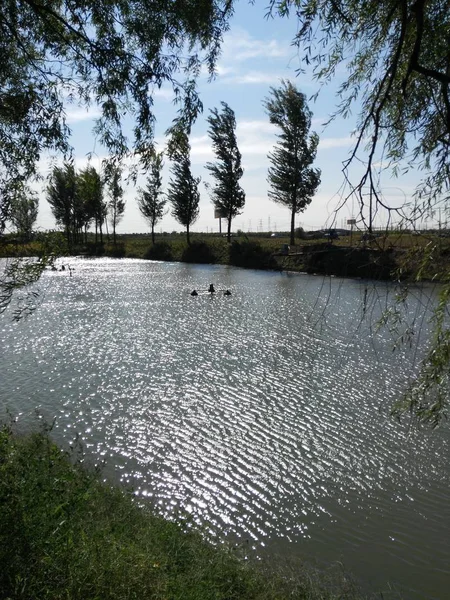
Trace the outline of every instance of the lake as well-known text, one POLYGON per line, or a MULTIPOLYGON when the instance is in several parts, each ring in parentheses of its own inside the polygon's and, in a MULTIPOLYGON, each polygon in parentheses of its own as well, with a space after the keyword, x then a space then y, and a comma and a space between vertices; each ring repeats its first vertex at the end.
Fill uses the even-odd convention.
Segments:
POLYGON ((393 349, 396 333, 375 326, 397 290, 393 284, 317 277, 309 275, 250 271, 227 267, 130 260, 64 258, 74 271, 47 272, 39 283, 39 307, 31 317, 14 324, 10 311, 0 317, 0 417, 10 410, 24 428, 35 421, 35 408, 49 423, 55 418, 54 437, 66 446, 80 436, 90 462, 105 462, 105 475, 133 487, 139 499, 150 501, 165 516, 187 515, 215 539, 242 542, 260 556, 301 557, 321 568, 341 561, 365 589, 383 593, 387 599, 390 589, 401 590, 406 598, 447 598, 450 587, 450 429, 447 423, 437 431, 416 430, 389 418, 389 407, 408 382, 420 358, 433 300, 437 290, 430 285, 414 290, 406 306, 407 316, 416 323, 415 343, 393 349), (190 296, 192 289, 206 290, 210 283, 233 294, 190 296))

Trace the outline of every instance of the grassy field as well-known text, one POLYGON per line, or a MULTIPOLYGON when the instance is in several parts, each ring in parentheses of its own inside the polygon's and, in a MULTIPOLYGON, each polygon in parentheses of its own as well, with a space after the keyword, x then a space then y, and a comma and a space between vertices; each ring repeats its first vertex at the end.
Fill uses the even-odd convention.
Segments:
POLYGON ((87 470, 52 443, 47 433, 19 436, 13 433, 9 427, 3 427, 0 432, 0 598, 5 599, 87 600, 91 599, 182 600, 256 600, 358 598, 353 585, 342 576, 339 582, 323 573, 320 577, 303 567, 275 569, 266 564, 244 560, 243 550, 213 546, 205 541, 200 533, 188 528, 186 524, 166 521, 132 500, 132 494, 103 483, 96 473, 87 470))

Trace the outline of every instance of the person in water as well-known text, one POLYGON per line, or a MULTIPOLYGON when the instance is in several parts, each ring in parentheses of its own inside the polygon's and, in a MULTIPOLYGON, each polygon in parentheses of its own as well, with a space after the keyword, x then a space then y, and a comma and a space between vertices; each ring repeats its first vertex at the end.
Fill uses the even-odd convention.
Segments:
POLYGON ((198 294, 196 290, 195 289, 191 292, 191 296, 198 296, 198 294))
POLYGON ((209 287, 209 288, 208 292, 211 293, 215 293, 214 285, 211 283, 209 287))

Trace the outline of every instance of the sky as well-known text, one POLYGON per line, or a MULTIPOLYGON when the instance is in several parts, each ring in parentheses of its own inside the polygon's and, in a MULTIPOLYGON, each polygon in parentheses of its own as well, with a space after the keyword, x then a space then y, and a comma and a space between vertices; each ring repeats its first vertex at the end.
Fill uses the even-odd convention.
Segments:
MULTIPOLYGON (((321 169, 321 184, 312 202, 306 210, 296 218, 296 225, 309 229, 319 229, 325 227, 346 227, 347 219, 357 216, 358 208, 356 200, 350 200, 336 213, 348 188, 344 188, 343 163, 349 155, 355 141, 352 133, 356 126, 358 109, 347 119, 338 118, 328 125, 324 125, 335 110, 338 102, 336 91, 345 74, 345 66, 340 69, 335 80, 323 88, 313 78, 311 73, 298 75, 297 71, 302 65, 298 50, 291 43, 297 28, 296 19, 265 18, 265 8, 242 1, 237 3, 229 32, 225 34, 223 48, 217 67, 217 77, 209 83, 206 74, 199 79, 199 88, 204 110, 193 127, 190 143, 193 175, 202 177, 199 189, 201 194, 199 218, 192 227, 191 231, 219 231, 219 222, 214 217, 214 208, 204 183, 213 183, 204 165, 215 160, 208 134, 206 119, 211 108, 220 108, 220 102, 225 101, 235 112, 237 124, 236 135, 244 169, 241 184, 246 194, 246 202, 242 214, 233 220, 232 231, 285 231, 290 229, 290 210, 268 199, 267 172, 270 162, 267 156, 276 142, 276 128, 270 124, 262 102, 270 94, 270 88, 279 86, 282 79, 291 80, 309 99, 320 89, 317 100, 309 100, 309 106, 313 114, 312 131, 316 131, 320 138, 317 156, 314 166, 321 169)), ((67 110, 68 123, 72 131, 71 142, 74 148, 76 167, 81 168, 88 164, 88 154, 92 154, 91 164, 99 169, 105 153, 93 135, 94 119, 100 113, 93 107, 89 112, 72 104, 67 110)), ((126 204, 124 217, 117 229, 119 233, 145 233, 150 229, 138 209, 136 200, 138 187, 145 187, 145 175, 138 177, 137 185, 124 185, 126 204)), ((384 197, 391 205, 397 206, 409 201, 418 180, 417 172, 393 180, 386 171, 382 180, 381 190, 384 197)), ((162 88, 155 95, 156 136, 157 150, 163 150, 165 146, 164 134, 176 113, 171 90, 162 88)), ((38 229, 55 229, 55 221, 45 198, 44 185, 36 186, 39 191, 40 208, 37 224, 38 229)), ((156 228, 158 232, 184 230, 171 215, 169 205, 166 215, 156 228)), ((164 171, 164 187, 168 185, 170 163, 166 159, 164 171)), ((48 160, 44 157, 41 163, 42 174, 48 175, 48 160)), ((386 215, 379 214, 375 225, 382 226, 386 225, 386 215)), ((363 166, 356 164, 351 176, 356 179, 363 166)))

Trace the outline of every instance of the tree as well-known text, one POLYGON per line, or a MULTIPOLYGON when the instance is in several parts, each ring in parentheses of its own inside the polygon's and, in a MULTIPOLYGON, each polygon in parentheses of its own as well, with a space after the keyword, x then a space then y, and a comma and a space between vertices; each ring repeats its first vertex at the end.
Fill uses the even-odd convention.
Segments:
POLYGON ((52 172, 47 190, 47 200, 57 223, 64 228, 69 249, 71 249, 76 241, 77 233, 77 226, 78 222, 76 204, 76 173, 73 164, 69 163, 65 163, 62 167, 55 167, 52 172))
POLYGON ((32 191, 28 186, 21 185, 12 199, 10 213, 10 220, 17 231, 24 241, 30 241, 32 233, 33 227, 37 219, 38 213, 38 206, 39 202, 36 193, 32 191))
POLYGON ((189 123, 202 110, 195 83, 203 63, 213 73, 223 34, 234 9, 230 0, 212 0, 198 4, 182 0, 172 3, 161 0, 141 0, 131 3, 120 0, 60 0, 53 2, 38 0, 10 0, 2 5, 0 24, 0 46, 2 58, 0 66, 0 224, 6 219, 10 204, 9 190, 17 180, 24 180, 36 173, 38 161, 43 151, 50 149, 61 152, 67 157, 70 151, 69 129, 66 123, 67 102, 75 102, 87 107, 95 102, 102 111, 94 132, 111 155, 122 158, 131 150, 121 126, 124 114, 134 119, 133 152, 146 166, 151 157, 154 122, 152 90, 169 84, 180 107, 179 122, 189 123))
MULTIPOLYGON (((285 17, 294 12, 300 22, 295 41, 306 64, 311 65, 318 80, 327 83, 341 66, 345 66, 346 78, 338 90, 340 101, 332 118, 349 115, 355 102, 360 103, 356 140, 351 155, 342 165, 349 191, 343 203, 356 194, 360 202, 360 215, 371 231, 374 217, 378 209, 395 212, 412 226, 425 215, 434 212, 441 204, 448 211, 450 195, 450 15, 448 3, 437 0, 400 1, 393 3, 389 0, 342 0, 330 2, 326 0, 271 0, 269 11, 285 17), (392 207, 382 197, 381 173, 386 170, 395 176, 411 169, 420 170, 423 176, 416 188, 412 206, 408 206, 406 216, 403 207, 392 207), (350 166, 356 162, 365 166, 360 180, 350 180, 350 166)), ((434 273, 444 284, 435 311, 430 345, 420 367, 419 374, 393 411, 398 416, 409 414, 419 422, 437 426, 449 411, 450 330, 443 315, 447 313, 450 296, 450 275, 447 270, 434 273)), ((434 248, 427 244, 417 276, 439 263, 439 243, 434 248)), ((395 315, 397 310, 395 305, 387 311, 395 315)))
POLYGON ((238 148, 235 132, 236 126, 235 113, 226 103, 222 102, 222 113, 218 113, 217 109, 212 109, 211 114, 207 119, 209 126, 208 132, 211 139, 214 151, 218 159, 217 163, 207 163, 206 167, 211 173, 217 183, 212 189, 212 198, 214 206, 226 216, 228 224, 227 233, 229 243, 231 232, 231 220, 242 212, 245 202, 245 193, 239 185, 239 181, 243 174, 243 170, 241 166, 241 155, 238 148))
POLYGON ((350 165, 362 150, 366 155, 364 173, 358 182, 350 182, 349 198, 355 191, 360 198, 361 214, 371 229, 373 216, 379 207, 396 211, 383 200, 379 186, 380 156, 386 168, 396 174, 408 168, 422 169, 424 176, 416 190, 416 207, 410 216, 413 220, 432 208, 436 202, 447 203, 450 190, 450 13, 448 3, 437 0, 400 1, 393 3, 389 0, 340 0, 334 3, 323 0, 271 0, 269 12, 285 17, 294 12, 299 21, 298 32, 294 40, 300 50, 303 61, 313 67, 315 78, 325 83, 333 77, 341 63, 345 65, 347 76, 338 91, 340 100, 335 115, 348 116, 355 101, 360 102, 356 141, 352 155, 344 164, 344 172, 348 177, 350 165))
POLYGON ((123 218, 125 207, 125 202, 123 199, 123 189, 120 184, 121 178, 121 172, 119 168, 115 167, 112 171, 108 184, 110 199, 108 205, 110 220, 113 230, 113 242, 116 246, 116 226, 123 218))
POLYGON ((80 228, 84 227, 85 233, 90 222, 94 219, 95 231, 95 242, 97 245, 98 239, 98 233, 100 230, 100 243, 103 243, 103 225, 106 215, 106 203, 104 200, 104 184, 100 173, 92 165, 88 165, 86 168, 82 169, 76 177, 76 209, 79 215, 78 222, 80 228))
POLYGON ((163 157, 163 153, 157 153, 151 161, 149 174, 147 178, 147 184, 146 189, 138 189, 138 206, 140 211, 151 227, 152 243, 155 244, 155 238, 154 229, 157 223, 164 216, 164 208, 167 200, 162 196, 162 179, 163 157))
POLYGON ((190 246, 190 226, 195 222, 198 217, 200 196, 198 188, 201 179, 193 177, 191 172, 190 151, 190 146, 186 135, 178 135, 177 144, 170 149, 170 157, 173 162, 171 170, 173 178, 169 182, 168 198, 172 206, 172 214, 177 221, 186 228, 187 242, 190 246))
MULTIPOLYGON (((71 157, 70 134, 66 114, 68 104, 73 103, 86 107, 97 105, 101 110, 94 132, 98 140, 117 161, 133 154, 146 168, 153 154, 154 115, 153 110, 153 91, 163 86, 172 88, 178 108, 177 124, 186 129, 202 109, 196 86, 196 80, 203 65, 213 75, 223 36, 233 12, 233 2, 228 0, 211 0, 199 3, 182 0, 170 3, 165 0, 141 0, 132 3, 121 0, 60 0, 51 3, 38 0, 8 0, 2 7, 0 18, 0 184, 0 234, 3 233, 17 185, 38 175, 38 164, 42 154, 49 150, 61 153, 66 160, 71 157), (125 117, 134 124, 131 143, 122 131, 122 121, 125 117)), ((71 245, 74 230, 61 202, 54 199, 58 222, 63 224, 71 245)), ((12 278, 5 273, 0 279, 0 296, 4 288, 9 299, 12 278)), ((50 189, 62 183, 63 169, 53 179, 50 189)), ((22 280, 17 266, 17 282, 29 281, 25 272, 22 280)), ((136 164, 131 175, 138 174, 136 164)), ((97 221, 105 219, 104 211, 97 221)))
POLYGON ((272 165, 268 172, 268 180, 271 187, 268 195, 272 200, 289 208, 291 212, 291 221, 290 244, 295 245, 295 215, 305 210, 311 201, 320 182, 320 170, 311 167, 316 155, 319 139, 316 133, 309 134, 312 114, 308 107, 305 95, 300 92, 289 81, 283 81, 279 89, 271 88, 272 96, 263 101, 271 122, 280 128, 281 132, 278 136, 279 140, 274 150, 269 156, 272 165))

